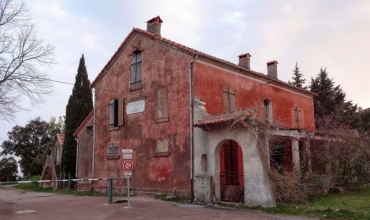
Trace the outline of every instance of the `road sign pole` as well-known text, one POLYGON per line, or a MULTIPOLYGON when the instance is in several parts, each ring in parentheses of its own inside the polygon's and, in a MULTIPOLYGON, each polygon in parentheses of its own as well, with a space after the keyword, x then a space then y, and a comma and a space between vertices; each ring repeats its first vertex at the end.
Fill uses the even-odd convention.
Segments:
POLYGON ((130 180, 129 182, 130 176, 127 175, 126 177, 127 179, 127 194, 128 202, 127 205, 128 203, 127 207, 130 207, 130 180))

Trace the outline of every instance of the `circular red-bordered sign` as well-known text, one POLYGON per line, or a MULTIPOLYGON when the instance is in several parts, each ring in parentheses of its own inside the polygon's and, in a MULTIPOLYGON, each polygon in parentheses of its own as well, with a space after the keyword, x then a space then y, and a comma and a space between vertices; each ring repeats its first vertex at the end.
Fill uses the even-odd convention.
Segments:
POLYGON ((128 160, 127 160, 123 162, 123 166, 124 170, 129 171, 131 171, 133 169, 133 165, 132 161, 128 160))

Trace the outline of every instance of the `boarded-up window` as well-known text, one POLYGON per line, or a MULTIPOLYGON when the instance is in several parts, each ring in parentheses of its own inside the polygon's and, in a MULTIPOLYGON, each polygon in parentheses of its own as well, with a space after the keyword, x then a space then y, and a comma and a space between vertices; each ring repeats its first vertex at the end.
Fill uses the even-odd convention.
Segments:
POLYGON ((167 87, 165 86, 160 86, 162 87, 158 87, 155 91, 155 113, 154 118, 156 122, 159 122, 168 121, 169 117, 168 116, 168 100, 167 87))
POLYGON ((154 147, 154 156, 168 156, 170 155, 169 150, 169 141, 168 139, 164 139, 162 140, 157 140, 154 147))
POLYGON ((223 96, 224 108, 224 112, 234 112, 236 110, 235 103, 235 93, 232 89, 228 88, 224 89, 223 90, 223 96))
POLYGON ((202 170, 203 172, 207 172, 208 171, 207 156, 206 154, 203 154, 201 158, 201 162, 202 170))
POLYGON ((299 106, 295 106, 294 110, 295 120, 295 124, 297 129, 300 129, 301 125, 301 110, 297 107, 299 106))

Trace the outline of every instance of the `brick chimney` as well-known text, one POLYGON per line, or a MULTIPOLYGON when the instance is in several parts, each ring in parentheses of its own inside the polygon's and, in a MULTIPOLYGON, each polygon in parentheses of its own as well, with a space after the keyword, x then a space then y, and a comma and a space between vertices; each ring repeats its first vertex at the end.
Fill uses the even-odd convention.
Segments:
POLYGON ((278 78, 277 71, 277 66, 278 62, 275 60, 273 61, 267 62, 267 75, 271 77, 273 77, 277 79, 278 78))
POLYGON ((250 69, 250 59, 251 55, 248 53, 244 54, 242 54, 238 56, 239 58, 239 63, 238 65, 247 69, 250 69))
POLYGON ((155 34, 161 36, 161 23, 163 23, 163 22, 159 16, 155 17, 151 19, 146 22, 147 24, 147 31, 155 34))

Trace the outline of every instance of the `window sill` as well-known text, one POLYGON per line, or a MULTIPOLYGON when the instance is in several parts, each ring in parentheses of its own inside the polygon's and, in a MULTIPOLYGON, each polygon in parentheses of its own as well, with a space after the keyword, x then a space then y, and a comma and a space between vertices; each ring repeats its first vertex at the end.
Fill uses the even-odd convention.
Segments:
POLYGON ((138 90, 143 88, 143 85, 142 84, 138 86, 130 86, 129 92, 130 91, 138 90))
POLYGON ((154 123, 168 122, 169 121, 169 117, 165 117, 167 118, 162 118, 154 119, 154 123))
POLYGON ((110 160, 115 159, 119 159, 119 155, 110 155, 112 156, 107 156, 107 159, 110 160))
POLYGON ((117 127, 112 127, 108 128, 108 131, 120 130, 119 129, 118 125, 117 127))
POLYGON ((168 152, 155 152, 153 155, 153 157, 159 157, 170 156, 170 153, 168 152))

